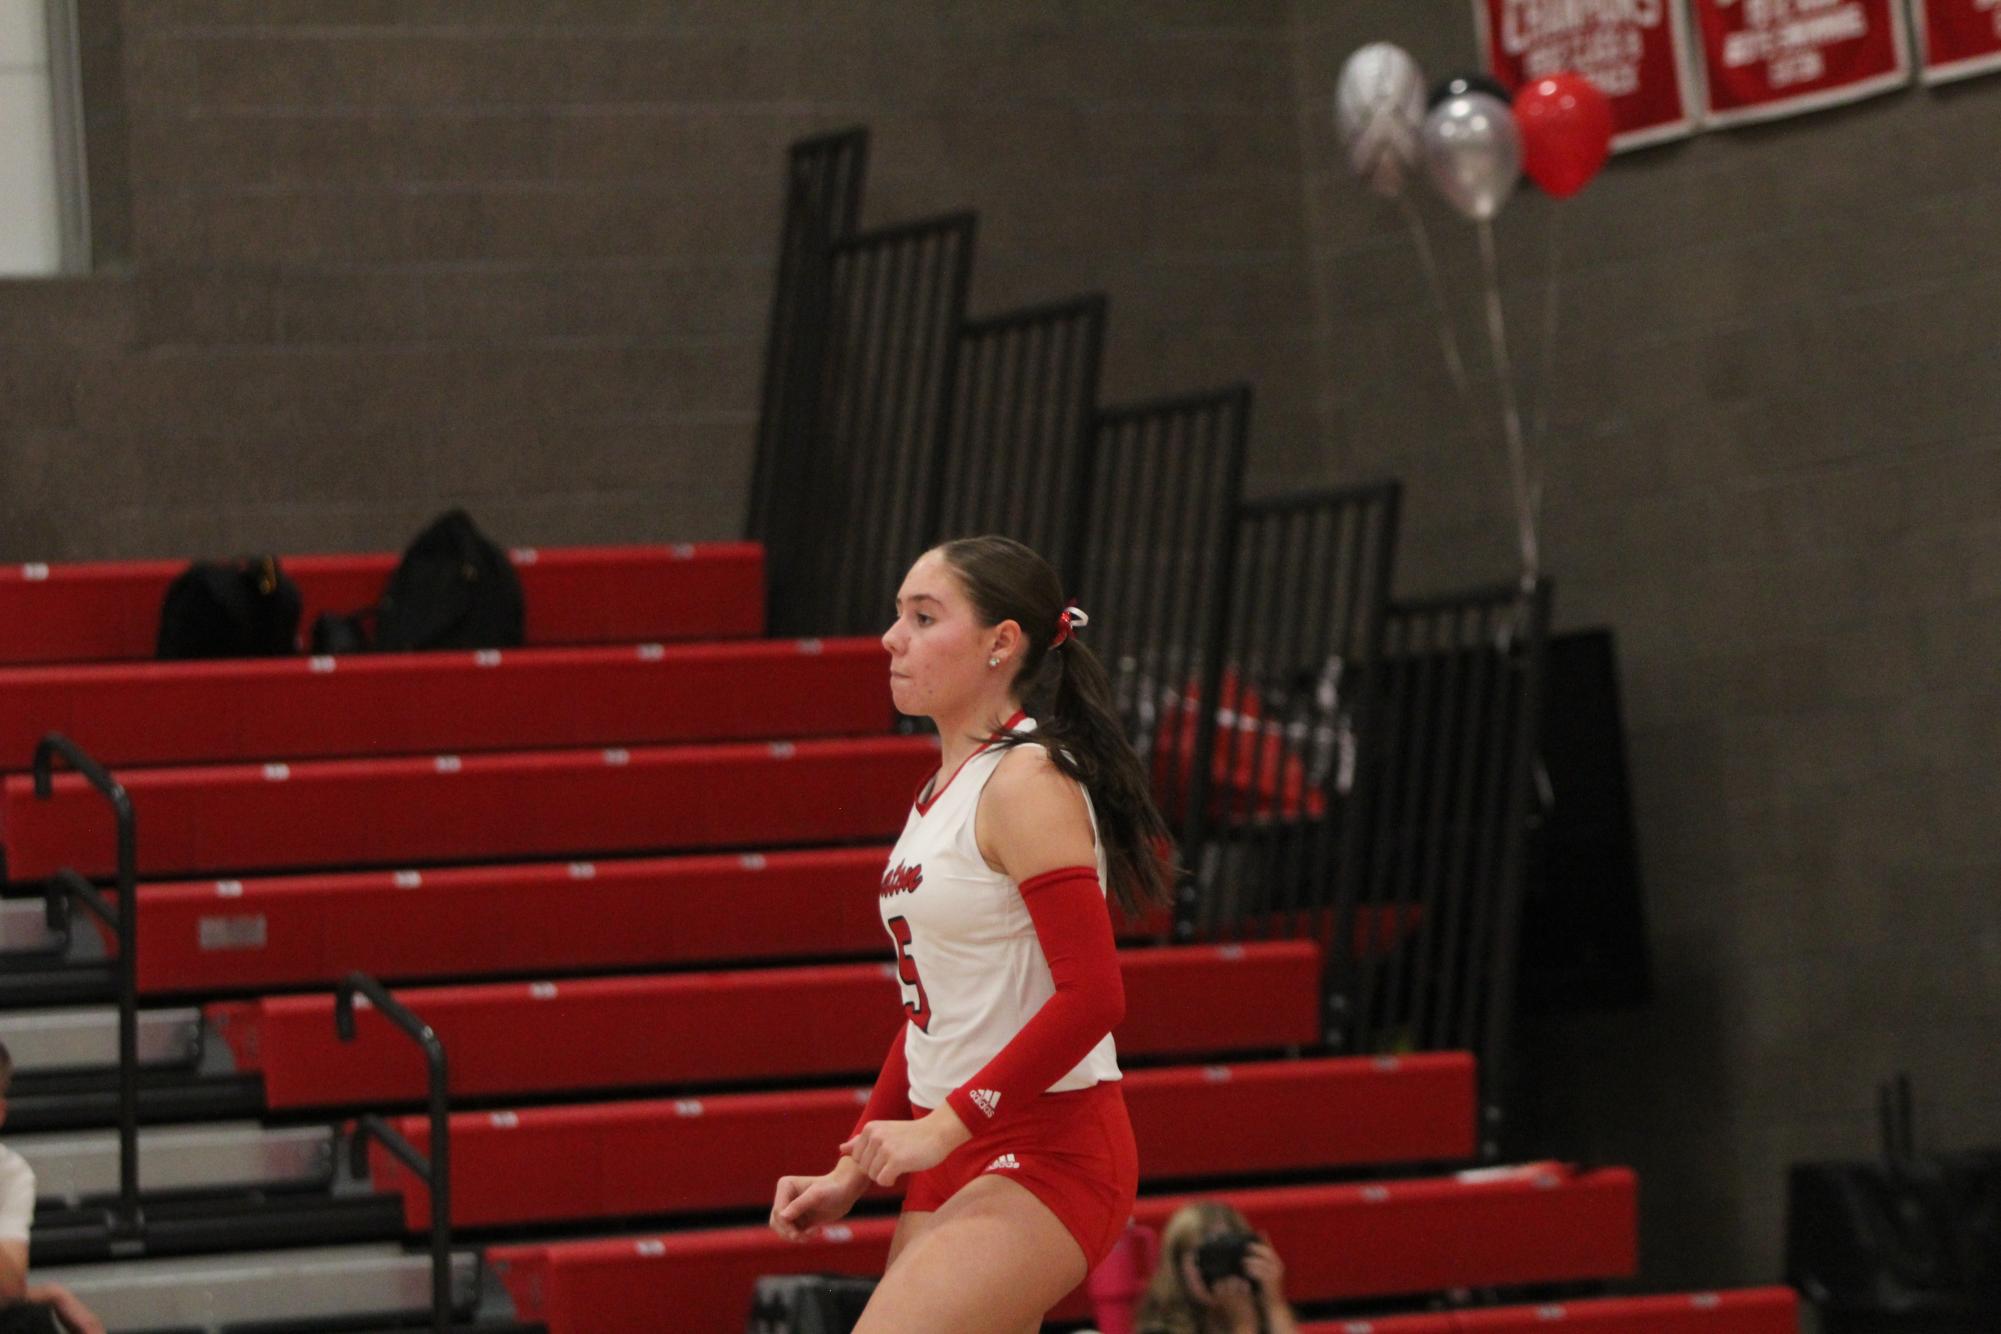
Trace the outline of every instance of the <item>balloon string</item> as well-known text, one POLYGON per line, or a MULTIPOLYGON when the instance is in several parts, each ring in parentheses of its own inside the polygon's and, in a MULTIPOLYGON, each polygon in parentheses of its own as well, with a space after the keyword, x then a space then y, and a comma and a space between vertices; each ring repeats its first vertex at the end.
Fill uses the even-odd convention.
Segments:
POLYGON ((1529 498, 1523 432, 1499 288, 1498 267, 1489 219, 1480 219, 1477 226, 1485 278, 1487 327, 1500 383, 1504 426, 1516 506, 1523 565, 1523 586, 1532 586, 1539 573, 1539 557, 1534 518, 1529 498))
POLYGON ((1538 526, 1543 495, 1542 464, 1546 464, 1549 403, 1553 395, 1553 358, 1558 319, 1559 222, 1563 211, 1559 206, 1548 209, 1547 246, 1541 360, 1536 386, 1536 406, 1530 441, 1539 465, 1529 490, 1531 515, 1538 526))
POLYGON ((1442 352, 1452 384, 1462 398, 1468 393, 1469 383, 1446 302, 1443 285, 1435 256, 1422 215, 1414 206, 1406 192, 1399 192, 1397 201, 1413 237, 1424 273, 1429 285, 1438 322, 1438 329, 1442 352))

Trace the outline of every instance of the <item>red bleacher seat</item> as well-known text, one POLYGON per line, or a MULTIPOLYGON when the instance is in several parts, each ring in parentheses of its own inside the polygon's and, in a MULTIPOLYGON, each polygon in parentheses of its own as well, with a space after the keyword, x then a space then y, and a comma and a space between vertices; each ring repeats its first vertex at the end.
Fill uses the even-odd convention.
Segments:
POLYGON ((144 885, 140 890, 138 981, 143 992, 209 991, 331 983, 355 968, 385 980, 875 954, 889 949, 875 899, 889 848, 881 845, 744 854, 370 872, 144 885))
MULTIPOLYGON (((1315 1185, 1217 1192, 1269 1236, 1287 1264, 1287 1290, 1298 1301, 1327 1301, 1415 1294, 1450 1288, 1578 1281, 1628 1276, 1638 1264, 1634 1175, 1621 1168, 1584 1172, 1543 1164, 1506 1172, 1361 1185, 1315 1185)), ((894 1225, 891 1219, 866 1219, 830 1228, 806 1245, 784 1242, 764 1227, 490 1248, 487 1254, 523 1320, 545 1324, 551 1334, 663 1328, 727 1329, 743 1322, 756 1276, 784 1272, 881 1273, 894 1225)), ((1135 1216, 1156 1229, 1191 1196, 1141 1197, 1135 1216)), ((1058 1305, 1051 1319, 1083 1319, 1090 1313, 1080 1290, 1058 1305)))
MULTIPOLYGON (((889 848, 872 846, 743 854, 363 872, 145 884, 140 887, 138 985, 145 995, 327 985, 357 968, 385 981, 715 964, 720 962, 879 956, 890 948, 877 907, 877 891, 889 848)), ((1158 938, 1168 926, 1164 912, 1129 921, 1113 910, 1122 939, 1158 938)), ((108 952, 116 948, 110 932, 91 917, 108 952)))
MULTIPOLYGON (((126 770, 120 777, 137 815, 139 871, 148 876, 306 867, 351 866, 711 847, 780 845, 892 837, 901 829, 914 788, 937 765, 937 742, 927 736, 786 742, 126 770)), ((36 800, 28 775, 7 777, 0 807, 0 837, 11 878, 39 879, 66 865, 86 875, 109 876, 116 865, 105 805, 79 774, 60 774, 50 800, 36 800)))
POLYGON ((1473 1058, 1462 1053, 1426 1053, 1392 1057, 1325 1058, 1127 1074, 1129 1090, 1144 1089, 1147 1095, 1130 1106, 1144 1170, 1160 1179, 1226 1172, 1246 1173, 1287 1170, 1308 1162, 1339 1164, 1447 1162, 1472 1158, 1477 1144, 1476 1085, 1473 1058), (1219 1142, 1218 1125, 1241 1127, 1226 1151, 1219 1142), (1221 1155, 1230 1158, 1230 1166, 1205 1166, 1221 1155))
POLYGON ((1541 1330, 1558 1323, 1567 1334, 1797 1334, 1799 1326, 1798 1296, 1791 1288, 1773 1287, 1738 1291, 1582 1300, 1455 1313, 1455 1329, 1466 1334, 1506 1334, 1511 1331, 1541 1330))
MULTIPOLYGON (((510 554, 523 586, 526 642, 538 646, 755 637, 763 633, 764 572, 762 547, 748 543, 516 549, 510 554)), ((0 566, 0 664, 24 664, 133 660, 153 657, 161 606, 167 586, 188 564, 183 560, 0 566)), ((299 587, 304 605, 302 628, 322 611, 349 612, 375 603, 400 556, 378 554, 283 556, 283 568, 299 587)))
POLYGON ((892 723, 885 652, 874 638, 573 649, 535 649, 0 669, 0 767, 25 770, 43 733, 60 730, 107 766, 652 744, 884 733, 892 723))
MULTIPOLYGON (((852 1126, 867 1089, 784 1092, 459 1114, 452 1118, 453 1222, 467 1227, 757 1207, 767 1201, 779 1174, 820 1169, 852 1126)), ((1128 1071, 1124 1085, 1144 1172, 1150 1180, 1403 1162, 1469 1159, 1474 1150, 1476 1093, 1472 1058, 1450 1053, 1391 1058, 1336 1058, 1128 1071), (1255 1133, 1217 1135, 1218 1124, 1255 1128, 1255 1133)), ((429 1190, 376 1143, 371 1146, 371 1179, 377 1191, 401 1193, 411 1231, 429 1227, 429 1190)), ((428 1148, 428 1121, 411 1115, 397 1126, 415 1145, 428 1148)))
POLYGON ((1624 1298, 1594 1299, 1470 1310, 1424 1316, 1306 1322, 1300 1325, 1300 1334, 1410 1334, 1420 1328, 1451 1334, 1499 1334, 1559 1327, 1568 1334, 1737 1334, 1799 1334, 1798 1298, 1791 1288, 1776 1288, 1624 1298), (1421 1326, 1398 1323, 1409 1319, 1435 1322, 1421 1326))
MULTIPOLYGON (((454 1096, 842 1075, 876 1068, 901 1017, 893 964, 858 964, 407 990, 397 995, 445 1041, 454 1096)), ((1122 955, 1128 1014, 1117 1035, 1123 1051, 1156 1055, 1275 1048, 1318 1041, 1320 952, 1307 942, 1141 950, 1122 955)), ((268 1107, 339 1106, 416 1099, 426 1087, 421 1053, 376 1014, 361 1014, 354 1044, 337 1041, 331 996, 320 994, 212 1004, 206 1012, 243 1071, 262 1073, 268 1107)))

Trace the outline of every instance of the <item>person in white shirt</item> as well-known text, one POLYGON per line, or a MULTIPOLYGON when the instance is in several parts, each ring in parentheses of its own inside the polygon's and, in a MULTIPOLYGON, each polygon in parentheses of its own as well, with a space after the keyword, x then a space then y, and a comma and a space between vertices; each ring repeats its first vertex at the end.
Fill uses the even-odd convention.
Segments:
MULTIPOLYGON (((19 1303, 45 1306, 53 1310, 71 1334, 104 1334, 103 1326, 73 1294, 58 1285, 29 1286, 27 1279, 29 1240, 36 1195, 35 1177, 31 1167, 20 1155, 0 1144, 0 1309, 19 1303)), ((13 1068, 10 1052, 0 1043, 0 1126, 4 1126, 13 1068)))

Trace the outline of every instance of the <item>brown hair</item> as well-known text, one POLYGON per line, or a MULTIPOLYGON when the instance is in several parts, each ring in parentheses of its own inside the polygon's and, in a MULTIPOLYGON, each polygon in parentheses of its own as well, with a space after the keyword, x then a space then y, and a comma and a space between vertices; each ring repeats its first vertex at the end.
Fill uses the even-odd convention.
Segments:
POLYGON ((978 616, 989 626, 1013 619, 1022 629, 1024 649, 1013 683, 1016 696, 1037 725, 1033 732, 1008 732, 999 743, 1005 746, 1032 742, 1042 745, 1057 768, 1089 792, 1107 857, 1108 891, 1128 917, 1171 902, 1174 874, 1169 831, 1153 800, 1147 772, 1129 742, 1113 703, 1109 679, 1098 659, 1077 635, 1055 646, 1066 604, 1058 574, 1040 555, 1014 539, 991 535, 947 541, 936 549, 959 578, 978 616))
POLYGON ((1135 1314, 1135 1327, 1142 1334, 1202 1334, 1209 1311, 1197 1303, 1183 1283, 1182 1263, 1213 1231, 1255 1232, 1240 1212, 1226 1202, 1197 1200, 1181 1207, 1168 1221, 1161 1234, 1160 1261, 1135 1314))
POLYGON ((0 1097, 4 1097, 10 1087, 13 1070, 13 1064, 11 1055, 4 1042, 0 1042, 0 1097))

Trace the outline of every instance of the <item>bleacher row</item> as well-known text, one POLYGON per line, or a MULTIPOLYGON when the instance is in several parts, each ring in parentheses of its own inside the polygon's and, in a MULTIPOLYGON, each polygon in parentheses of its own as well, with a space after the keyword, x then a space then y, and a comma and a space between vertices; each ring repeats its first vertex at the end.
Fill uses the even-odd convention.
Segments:
MULTIPOLYGON (((763 633, 764 554, 751 542, 540 550, 520 547, 507 553, 533 612, 525 627, 528 647, 542 647, 753 638, 763 633)), ((51 665, 65 666, 149 660, 154 654, 161 604, 169 584, 186 566, 174 560, 0 566, 0 666, 51 665)), ((375 603, 398 560, 394 554, 286 556, 282 567, 301 592, 303 625, 323 612, 346 613, 375 603)))
MULTIPOLYGON (((380 976, 442 1039, 450 1060, 454 1298, 461 1321, 492 1328, 740 1330, 755 1276, 779 1271, 880 1272, 894 1224, 894 1191, 875 1191, 852 1219, 798 1248, 760 1226, 777 1175, 826 1168, 902 1015, 873 891, 913 790, 936 763, 935 742, 893 732, 881 652, 872 640, 763 641, 758 549, 737 546, 518 553, 532 647, 506 652, 175 664, 138 663, 170 564, 37 568, 0 573, 0 839, 9 896, 0 906, 1 1032, 19 1062, 8 1142, 35 1164, 43 1191, 33 1260, 122 1330, 249 1329, 278 1322, 413 1321, 427 1308, 427 1188, 376 1140, 350 1165, 347 1115, 380 1110, 419 1148, 427 1147, 422 1057, 375 1012, 362 1012, 353 1044, 337 1040, 331 983, 354 968, 380 976), (62 773, 42 800, 25 772, 37 738, 58 729, 117 772, 137 818, 142 1232, 111 1218, 118 1157, 104 1094, 116 1050, 104 959, 115 946, 78 915, 65 932, 43 919, 40 884, 63 867, 103 880, 113 869, 109 814, 81 777, 62 773)), ((1343 1334, 1564 1327, 1618 1334, 1775 1334, 1797 1328, 1790 1292, 1579 1298, 1637 1270, 1636 1182, 1629 1171, 1549 1163, 1476 1168, 1476 1070, 1466 1055, 1319 1056, 1321 956, 1309 941, 1166 945, 1162 921, 1120 923, 1129 1014, 1118 1034, 1144 1174, 1138 1220, 1156 1227, 1195 1194, 1230 1199, 1279 1246, 1293 1299, 1343 1334)), ((289 559, 311 608, 359 605, 388 558, 289 559)), ((1053 1318, 1089 1318, 1079 1292, 1053 1318)))

